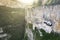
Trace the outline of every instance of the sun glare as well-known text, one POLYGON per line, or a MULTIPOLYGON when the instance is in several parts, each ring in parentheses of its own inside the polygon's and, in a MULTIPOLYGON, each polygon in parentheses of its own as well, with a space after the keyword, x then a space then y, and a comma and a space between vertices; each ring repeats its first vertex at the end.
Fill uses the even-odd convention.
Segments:
POLYGON ((32 7, 35 2, 36 4, 38 0, 16 0, 22 4, 20 5, 23 5, 25 7, 32 7))
POLYGON ((34 0, 18 0, 19 2, 25 5, 32 5, 34 2, 34 0))

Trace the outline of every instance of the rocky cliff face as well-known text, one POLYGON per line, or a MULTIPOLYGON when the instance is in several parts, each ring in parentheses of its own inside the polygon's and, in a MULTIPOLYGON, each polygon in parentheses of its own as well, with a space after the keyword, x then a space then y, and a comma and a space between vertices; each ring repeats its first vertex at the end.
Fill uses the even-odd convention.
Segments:
POLYGON ((54 30, 52 31, 56 32, 60 32, 60 24, 59 26, 60 22, 60 15, 59 17, 60 13, 60 5, 54 5, 50 6, 42 6, 34 8, 33 7, 30 11, 31 14, 28 14, 31 16, 27 16, 27 21, 30 22, 31 21, 34 26, 35 24, 35 27, 39 28, 37 29, 41 28, 48 32, 54 30), (31 10, 32 10, 32 11, 31 12, 31 10), (29 21, 29 19, 30 19, 30 20, 29 21), (44 29, 44 27, 45 27, 45 28, 44 29), (50 28, 51 28, 51 29, 50 30, 50 28), (49 31, 48 30, 49 28, 49 31))

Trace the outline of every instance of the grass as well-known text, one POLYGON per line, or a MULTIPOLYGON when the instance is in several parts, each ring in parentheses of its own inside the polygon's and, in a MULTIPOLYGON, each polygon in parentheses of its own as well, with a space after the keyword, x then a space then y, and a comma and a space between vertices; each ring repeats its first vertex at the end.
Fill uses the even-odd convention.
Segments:
MULTIPOLYGON (((31 29, 33 33, 34 37, 35 40, 60 40, 60 34, 53 32, 49 33, 51 34, 45 32, 45 31, 41 29, 40 31, 42 32, 43 36, 40 36, 40 35, 37 29, 36 30, 32 30, 32 25, 33 24, 29 24, 30 28, 31 29)), ((28 36, 26 34, 24 40, 28 40, 28 36)))

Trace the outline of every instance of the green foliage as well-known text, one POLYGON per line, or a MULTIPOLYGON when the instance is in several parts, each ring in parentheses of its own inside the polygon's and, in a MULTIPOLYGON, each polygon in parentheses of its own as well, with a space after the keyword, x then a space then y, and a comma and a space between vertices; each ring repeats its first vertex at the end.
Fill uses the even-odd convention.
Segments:
MULTIPOLYGON (((45 32, 43 29, 40 29, 41 33, 42 31, 43 36, 40 36, 40 34, 38 30, 39 29, 34 28, 36 29, 34 30, 33 31, 32 28, 30 28, 32 31, 34 36, 34 39, 37 40, 60 40, 60 34, 53 32, 49 33, 51 34, 45 32)), ((24 40, 28 40, 28 38, 27 33, 26 35, 25 33, 24 40)), ((31 23, 30 26, 31 27, 31 23)))
MULTIPOLYGON (((46 6, 51 5, 59 5, 60 4, 60 0, 47 0, 44 5, 48 5, 46 6)), ((44 1, 40 0, 39 1, 37 5, 37 6, 41 6, 43 2, 44 1)))

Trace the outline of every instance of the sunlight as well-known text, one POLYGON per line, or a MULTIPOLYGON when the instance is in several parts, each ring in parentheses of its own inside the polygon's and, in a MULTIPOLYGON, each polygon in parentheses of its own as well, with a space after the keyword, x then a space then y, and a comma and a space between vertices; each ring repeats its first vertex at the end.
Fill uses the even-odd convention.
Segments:
POLYGON ((35 0, 17 0, 19 1, 23 4, 28 5, 32 5, 34 1, 35 0))
POLYGON ((38 0, 16 0, 19 2, 21 2, 19 3, 23 6, 21 7, 26 7, 30 8, 34 5, 33 4, 38 2, 38 0))

